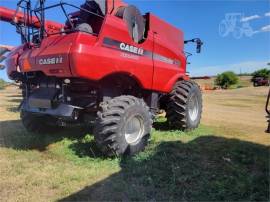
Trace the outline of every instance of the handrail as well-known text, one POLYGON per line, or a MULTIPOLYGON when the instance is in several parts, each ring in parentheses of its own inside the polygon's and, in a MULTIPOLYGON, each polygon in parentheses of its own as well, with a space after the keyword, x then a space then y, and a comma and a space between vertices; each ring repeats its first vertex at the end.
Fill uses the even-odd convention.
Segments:
POLYGON ((269 107, 270 99, 270 86, 269 89, 269 93, 268 94, 266 103, 265 108, 266 113, 270 116, 270 111, 269 107))
MULTIPOLYGON (((45 29, 45 31, 47 35, 55 35, 63 33, 76 32, 76 29, 75 31, 74 26, 71 21, 64 7, 65 6, 69 6, 75 8, 76 8, 81 11, 83 11, 96 16, 100 18, 104 19, 105 17, 96 13, 90 11, 78 6, 68 3, 65 2, 61 0, 60 3, 55 4, 42 8, 37 8, 33 10, 33 11, 39 22, 41 21, 38 16, 37 13, 50 9, 57 7, 60 7, 62 10, 65 16, 71 25, 72 29, 73 30, 68 30, 52 33, 54 34, 48 34, 45 29)), ((95 35, 99 35, 96 33, 91 33, 91 34, 95 35)))
POLYGON ((60 2, 60 3, 45 7, 42 9, 43 8, 34 9, 34 12, 39 12, 43 10, 46 10, 57 7, 61 7, 65 5, 76 8, 80 10, 82 10, 86 12, 94 15, 103 19, 106 17, 103 16, 98 14, 87 10, 81 7, 79 7, 75 5, 61 1, 60 2))

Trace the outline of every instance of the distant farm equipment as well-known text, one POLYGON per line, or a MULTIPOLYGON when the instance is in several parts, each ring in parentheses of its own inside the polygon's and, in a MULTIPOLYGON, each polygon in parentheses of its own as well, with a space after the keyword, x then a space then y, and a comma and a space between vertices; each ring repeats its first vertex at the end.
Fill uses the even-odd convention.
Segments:
POLYGON ((211 81, 210 82, 206 80, 210 80, 211 80, 212 77, 208 76, 200 76, 196 77, 191 77, 192 80, 198 80, 202 82, 198 82, 201 90, 203 91, 208 90, 206 91, 211 90, 215 90, 216 88, 212 82, 211 84, 211 81))

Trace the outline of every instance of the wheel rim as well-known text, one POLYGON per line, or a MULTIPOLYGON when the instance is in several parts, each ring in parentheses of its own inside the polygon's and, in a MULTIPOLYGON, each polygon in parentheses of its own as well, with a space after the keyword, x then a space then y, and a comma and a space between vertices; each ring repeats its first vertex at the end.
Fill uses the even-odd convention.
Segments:
POLYGON ((199 103, 198 98, 194 93, 190 98, 189 104, 188 106, 188 110, 189 116, 191 120, 191 121, 195 121, 198 117, 199 111, 199 103))
POLYGON ((139 115, 136 115, 127 121, 127 122, 125 126, 125 138, 128 144, 136 144, 141 138, 143 136, 144 130, 143 118, 139 115))

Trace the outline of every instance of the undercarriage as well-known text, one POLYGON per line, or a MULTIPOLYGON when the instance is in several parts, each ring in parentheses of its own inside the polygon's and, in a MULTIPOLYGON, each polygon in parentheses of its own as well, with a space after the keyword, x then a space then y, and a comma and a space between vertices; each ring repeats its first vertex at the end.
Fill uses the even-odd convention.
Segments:
POLYGON ((164 94, 160 93, 152 92, 140 89, 136 84, 129 79, 123 76, 118 76, 114 78, 109 78, 99 82, 85 79, 75 78, 66 78, 48 77, 39 72, 32 72, 25 75, 21 85, 23 97, 23 101, 20 107, 22 111, 36 114, 52 116, 58 120, 58 124, 63 125, 66 123, 82 123, 92 121, 94 121, 100 108, 100 104, 115 97, 123 95, 131 95, 142 99, 150 106, 152 115, 153 116, 158 112, 159 102, 164 94))

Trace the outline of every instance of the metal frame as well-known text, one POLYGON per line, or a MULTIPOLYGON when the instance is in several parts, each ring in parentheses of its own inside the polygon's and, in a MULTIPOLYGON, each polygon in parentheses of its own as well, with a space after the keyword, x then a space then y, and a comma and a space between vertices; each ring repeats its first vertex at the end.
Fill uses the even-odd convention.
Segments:
MULTIPOLYGON (((45 36, 46 35, 44 34, 49 35, 48 33, 45 28, 45 11, 53 8, 60 7, 71 26, 71 30, 66 30, 59 32, 51 34, 50 35, 55 35, 65 33, 69 33, 76 32, 74 23, 71 21, 70 17, 65 8, 65 6, 69 6, 96 16, 100 18, 104 19, 105 17, 96 13, 87 10, 81 7, 65 2, 61 0, 60 3, 48 6, 45 7, 45 0, 38 0, 36 5, 34 9, 32 9, 31 0, 20 0, 17 4, 17 8, 15 13, 14 14, 14 23, 17 29, 20 33, 22 38, 22 43, 31 42, 31 36, 35 36, 33 35, 39 34, 39 41, 41 41, 45 36), (15 22, 15 17, 20 8, 21 8, 25 11, 23 11, 24 15, 24 22, 23 24, 19 24, 15 22), (32 17, 34 14, 41 26, 40 28, 35 28, 31 26, 27 26, 27 22, 32 22, 32 17)), ((96 33, 90 33, 96 35, 98 34, 96 33)))
MULTIPOLYGON (((39 8, 34 9, 33 12, 34 12, 36 17, 39 19, 40 23, 43 21, 42 28, 40 29, 43 29, 45 33, 46 31, 44 26, 45 19, 42 20, 42 18, 40 19, 37 14, 38 13, 43 13, 43 17, 44 17, 44 13, 46 10, 58 7, 61 7, 62 10, 67 19, 71 25, 72 26, 72 30, 62 31, 63 32, 54 33, 54 35, 64 33, 75 32, 74 25, 70 19, 69 15, 68 14, 65 9, 65 6, 69 6, 75 8, 76 8, 81 11, 84 11, 90 14, 94 15, 103 19, 105 18, 105 17, 93 12, 87 10, 81 7, 79 7, 75 5, 68 3, 65 2, 61 0, 60 3, 45 7, 44 6, 39 8)), ((41 0, 39 1, 43 1, 45 0, 41 0)), ((97 33, 93 33, 96 34, 97 36, 97 33)), ((41 36, 44 37, 44 36, 45 35, 41 36)))
POLYGON ((270 133, 270 111, 269 107, 270 99, 270 89, 269 87, 269 92, 267 98, 266 105, 265 106, 265 110, 267 114, 266 119, 267 117, 268 126, 266 132, 269 133, 270 133))
POLYGON ((266 103, 265 108, 266 113, 270 116, 270 111, 269 107, 270 99, 270 89, 269 87, 269 91, 266 103))
POLYGON ((31 19, 32 21, 31 6, 31 1, 29 0, 21 0, 17 3, 17 7, 13 17, 13 22, 11 23, 15 25, 19 33, 20 31, 21 39, 23 43, 31 41, 30 40, 30 29, 23 29, 27 27, 28 27, 27 24, 31 19), (20 8, 23 9, 24 17, 24 22, 23 24, 19 24, 15 22, 16 16, 20 8), (26 5, 23 5, 24 4, 26 5))

